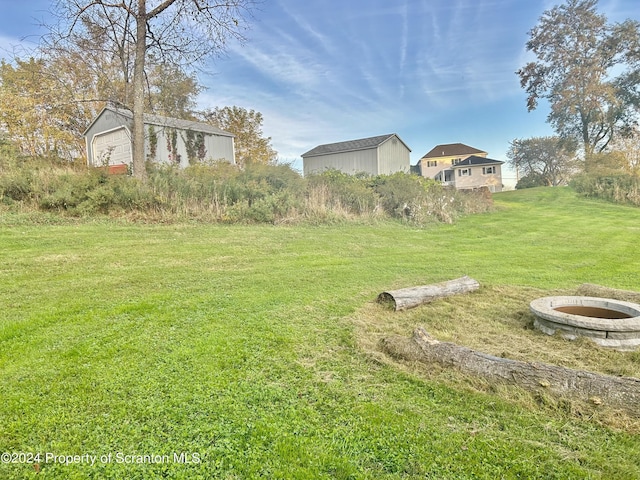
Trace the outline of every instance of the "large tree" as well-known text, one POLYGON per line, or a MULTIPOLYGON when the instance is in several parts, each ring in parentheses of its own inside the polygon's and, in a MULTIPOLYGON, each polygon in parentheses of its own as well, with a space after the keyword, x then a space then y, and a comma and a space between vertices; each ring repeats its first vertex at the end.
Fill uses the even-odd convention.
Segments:
POLYGON ((524 185, 531 186, 556 186, 565 184, 578 169, 575 152, 575 148, 558 137, 535 137, 527 139, 516 139, 511 142, 509 151, 507 152, 508 162, 511 167, 515 169, 519 178, 519 182, 516 188, 520 188, 524 185))
POLYGON ((629 20, 622 23, 609 24, 605 16, 597 12, 597 0, 567 0, 567 2, 543 13, 538 24, 530 32, 526 48, 535 55, 536 59, 517 71, 522 85, 528 95, 527 103, 529 111, 536 109, 540 99, 547 99, 551 108, 548 120, 559 136, 578 141, 586 157, 603 151, 616 135, 626 135, 636 123, 640 97, 638 79, 640 75, 640 23, 629 20))
POLYGON ((246 25, 245 20, 255 0, 58 0, 56 10, 59 21, 57 28, 52 29, 51 45, 58 46, 73 38, 89 38, 101 33, 106 40, 104 49, 113 53, 121 62, 121 67, 131 74, 131 88, 125 96, 133 113, 133 174, 140 178, 146 178, 144 143, 145 82, 148 77, 147 62, 151 58, 155 64, 173 65, 179 68, 197 65, 208 56, 222 52, 229 38, 243 39, 242 33, 246 25))
POLYGON ((209 110, 203 113, 204 120, 217 127, 234 134, 235 150, 237 163, 242 166, 253 163, 262 164, 273 163, 276 159, 277 153, 270 144, 271 138, 263 136, 262 128, 263 118, 262 114, 254 110, 248 110, 242 107, 233 106, 220 108, 218 107, 213 110, 209 110))

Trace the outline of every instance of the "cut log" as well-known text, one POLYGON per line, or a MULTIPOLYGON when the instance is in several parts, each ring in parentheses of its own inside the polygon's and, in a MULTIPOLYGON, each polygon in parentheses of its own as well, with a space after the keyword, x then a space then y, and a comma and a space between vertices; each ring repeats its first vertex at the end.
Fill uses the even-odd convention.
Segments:
POLYGON ((440 283, 394 290, 380 293, 377 298, 378 303, 389 304, 395 311, 409 309, 430 302, 435 299, 473 291, 479 288, 479 283, 466 275, 460 278, 440 283))
POLYGON ((454 367, 465 373, 484 378, 492 382, 516 385, 528 391, 545 392, 557 397, 566 397, 596 404, 602 404, 626 411, 634 416, 640 416, 640 379, 629 377, 616 377, 536 362, 525 362, 497 357, 454 344, 435 340, 421 327, 415 330, 412 338, 400 337, 390 337, 382 339, 380 343, 382 349, 394 358, 431 364, 435 363, 450 367, 454 367))
POLYGON ((577 295, 604 298, 608 298, 616 300, 626 301, 636 303, 640 303, 640 292, 626 290, 616 289, 589 283, 583 283, 577 290, 577 295))

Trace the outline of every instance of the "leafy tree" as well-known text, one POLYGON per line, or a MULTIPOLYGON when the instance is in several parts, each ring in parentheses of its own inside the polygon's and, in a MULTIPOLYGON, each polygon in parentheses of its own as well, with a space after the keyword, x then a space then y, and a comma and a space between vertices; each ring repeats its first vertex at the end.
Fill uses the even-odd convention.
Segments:
POLYGON ((132 138, 133 142, 133 172, 139 178, 146 178, 144 147, 145 134, 143 117, 145 108, 145 81, 149 74, 147 61, 152 60, 156 64, 174 65, 181 68, 198 64, 209 55, 223 50, 229 38, 243 39, 244 18, 253 4, 253 0, 228 0, 223 2, 211 0, 58 0, 56 12, 59 22, 57 26, 51 29, 50 44, 59 48, 73 38, 90 39, 101 35, 106 40, 102 51, 113 54, 119 61, 127 79, 131 78, 131 88, 125 81, 127 105, 133 112, 132 138))
POLYGON ((261 113, 254 110, 248 110, 241 107, 234 106, 230 107, 216 108, 203 113, 205 120, 215 126, 235 135, 235 144, 236 160, 239 165, 243 166, 254 163, 263 164, 273 163, 276 159, 277 153, 270 145, 271 137, 264 137, 262 130, 263 117, 261 113))
POLYGON ((57 156, 69 159, 73 158, 79 147, 79 137, 73 127, 78 123, 77 112, 69 101, 68 92, 57 88, 58 82, 57 77, 53 75, 49 65, 45 60, 32 58, 27 61, 17 59, 13 65, 4 61, 0 62, 0 129, 4 130, 7 136, 23 153, 33 156, 57 156))
POLYGON ((637 110, 640 103, 640 95, 638 79, 640 75, 640 23, 629 20, 622 23, 608 24, 606 17, 596 12, 597 0, 567 0, 567 2, 543 13, 538 24, 530 31, 526 49, 536 55, 536 61, 530 62, 517 72, 528 95, 527 103, 529 111, 534 110, 541 98, 549 101, 551 108, 548 121, 561 137, 578 141, 587 157, 595 153, 603 151, 616 135, 626 135, 637 120, 637 110))
POLYGON ((555 186, 565 184, 578 169, 579 165, 575 155, 575 148, 558 137, 535 137, 528 139, 516 139, 511 142, 507 155, 509 165, 517 171, 521 178, 516 188, 526 188, 532 186, 555 186))

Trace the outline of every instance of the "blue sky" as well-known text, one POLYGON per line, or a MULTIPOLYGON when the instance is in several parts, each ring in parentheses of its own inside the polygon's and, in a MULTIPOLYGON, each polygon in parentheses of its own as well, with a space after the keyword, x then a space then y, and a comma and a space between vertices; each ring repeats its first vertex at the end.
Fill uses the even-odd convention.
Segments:
MULTIPOLYGON (((317 145, 396 132, 412 150, 412 164, 437 144, 461 142, 488 152, 491 158, 504 160, 511 139, 553 134, 545 121, 548 110, 544 103, 532 114, 526 111, 526 97, 515 71, 531 59, 525 48, 527 33, 537 22, 543 12, 561 0, 265 0, 255 12, 245 45, 231 43, 225 55, 210 62, 199 78, 208 89, 198 98, 200 108, 235 105, 263 112, 264 130, 282 159, 301 169, 301 154, 317 145)), ((0 56, 6 56, 6 49, 27 37, 26 42, 38 42, 38 20, 46 19, 49 2, 41 0, 0 0, 0 50, 0 56)), ((600 0, 599 10, 613 22, 628 18, 640 19, 638 0, 600 0)))

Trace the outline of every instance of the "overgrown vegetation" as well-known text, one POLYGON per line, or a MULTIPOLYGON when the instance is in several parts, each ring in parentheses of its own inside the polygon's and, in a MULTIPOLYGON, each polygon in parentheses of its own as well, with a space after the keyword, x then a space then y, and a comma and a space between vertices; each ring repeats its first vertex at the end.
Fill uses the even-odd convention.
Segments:
POLYGON ((632 175, 622 174, 602 176, 590 174, 581 174, 572 180, 571 185, 577 192, 587 197, 594 198, 599 198, 618 203, 640 206, 640 178, 632 175))
POLYGON ((0 203, 5 210, 19 211, 38 210, 73 216, 100 215, 121 216, 156 221, 193 219, 216 222, 281 223, 301 222, 322 223, 351 220, 398 219, 420 225, 435 222, 451 223, 462 214, 484 212, 491 208, 491 195, 487 192, 461 193, 420 177, 401 174, 373 177, 347 175, 334 170, 304 179, 288 165, 249 164, 241 169, 226 163, 218 163, 209 165, 197 164, 183 170, 173 166, 148 166, 148 180, 144 183, 133 177, 108 175, 104 169, 89 169, 66 162, 18 157, 8 145, 0 154, 0 203))

